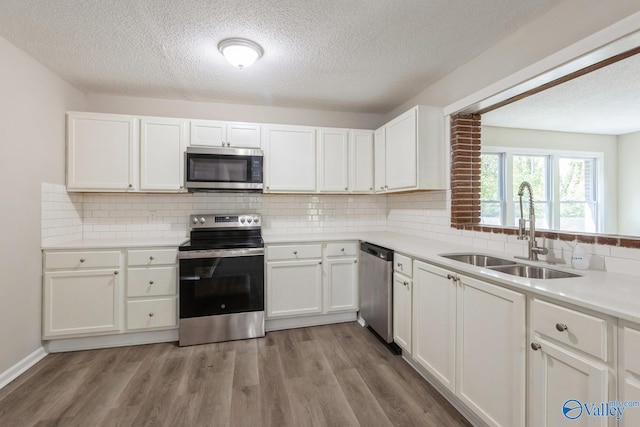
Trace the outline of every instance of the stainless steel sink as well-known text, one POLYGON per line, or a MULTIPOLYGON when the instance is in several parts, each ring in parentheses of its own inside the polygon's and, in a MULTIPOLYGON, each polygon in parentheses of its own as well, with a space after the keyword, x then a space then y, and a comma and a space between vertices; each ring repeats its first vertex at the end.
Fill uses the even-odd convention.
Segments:
POLYGON ((442 254, 439 256, 449 259, 469 264, 476 266, 483 267, 504 266, 515 265, 516 262, 500 258, 487 255, 480 254, 464 253, 459 254, 442 254))
POLYGON ((498 266, 492 268, 492 270, 520 277, 534 279, 554 279, 563 278, 580 277, 579 275, 567 272, 536 266, 518 264, 514 265, 498 266))

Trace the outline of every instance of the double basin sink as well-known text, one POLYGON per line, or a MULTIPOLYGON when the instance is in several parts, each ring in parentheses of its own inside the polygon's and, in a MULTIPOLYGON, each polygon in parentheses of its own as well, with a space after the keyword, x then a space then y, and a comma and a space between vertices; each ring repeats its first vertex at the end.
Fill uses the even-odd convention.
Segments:
POLYGON ((491 269, 491 270, 529 279, 551 279, 579 277, 579 275, 567 272, 544 267, 521 264, 505 259, 481 254, 466 253, 462 254, 440 254, 439 256, 456 261, 480 267, 491 269))

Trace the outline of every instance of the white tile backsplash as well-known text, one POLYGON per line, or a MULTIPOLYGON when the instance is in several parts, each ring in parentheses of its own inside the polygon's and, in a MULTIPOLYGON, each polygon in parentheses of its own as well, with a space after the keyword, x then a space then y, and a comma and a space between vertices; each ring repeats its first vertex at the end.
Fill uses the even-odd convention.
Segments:
MULTIPOLYGON (((200 213, 262 213, 263 230, 286 234, 332 233, 366 231, 387 231, 461 244, 483 250, 506 252, 521 256, 525 255, 527 242, 503 234, 456 230, 450 227, 450 191, 438 191, 383 195, 299 195, 198 193, 190 194, 141 194, 67 193, 64 185, 42 183, 42 243, 48 245, 80 239, 121 238, 184 237, 188 235, 188 215, 200 213)), ((583 244, 592 257, 591 268, 640 276, 640 250, 599 245, 583 244)), ((545 241, 552 251, 553 261, 570 266, 571 255, 576 242, 545 241)))

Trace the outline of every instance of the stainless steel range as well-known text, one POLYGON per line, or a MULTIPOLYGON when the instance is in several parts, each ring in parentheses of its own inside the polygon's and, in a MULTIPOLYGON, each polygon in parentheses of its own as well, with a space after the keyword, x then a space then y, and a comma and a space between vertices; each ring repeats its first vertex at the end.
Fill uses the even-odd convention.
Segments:
POLYGON ((180 303, 179 326, 179 346, 260 337, 264 336, 264 246, 261 234, 261 216, 256 214, 225 215, 207 214, 205 215, 191 215, 190 220, 191 226, 190 241, 179 247, 179 266, 180 278, 179 289, 180 303))

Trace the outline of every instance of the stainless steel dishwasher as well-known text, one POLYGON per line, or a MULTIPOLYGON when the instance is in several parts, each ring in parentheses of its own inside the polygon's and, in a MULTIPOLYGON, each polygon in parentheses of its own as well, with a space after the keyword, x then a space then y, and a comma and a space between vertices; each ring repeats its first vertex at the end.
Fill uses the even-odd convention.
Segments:
POLYGON ((367 325, 381 340, 387 344, 392 351, 398 354, 400 349, 393 341, 393 284, 392 280, 393 270, 393 251, 367 242, 362 242, 360 248, 359 285, 360 289, 360 315, 367 325))

